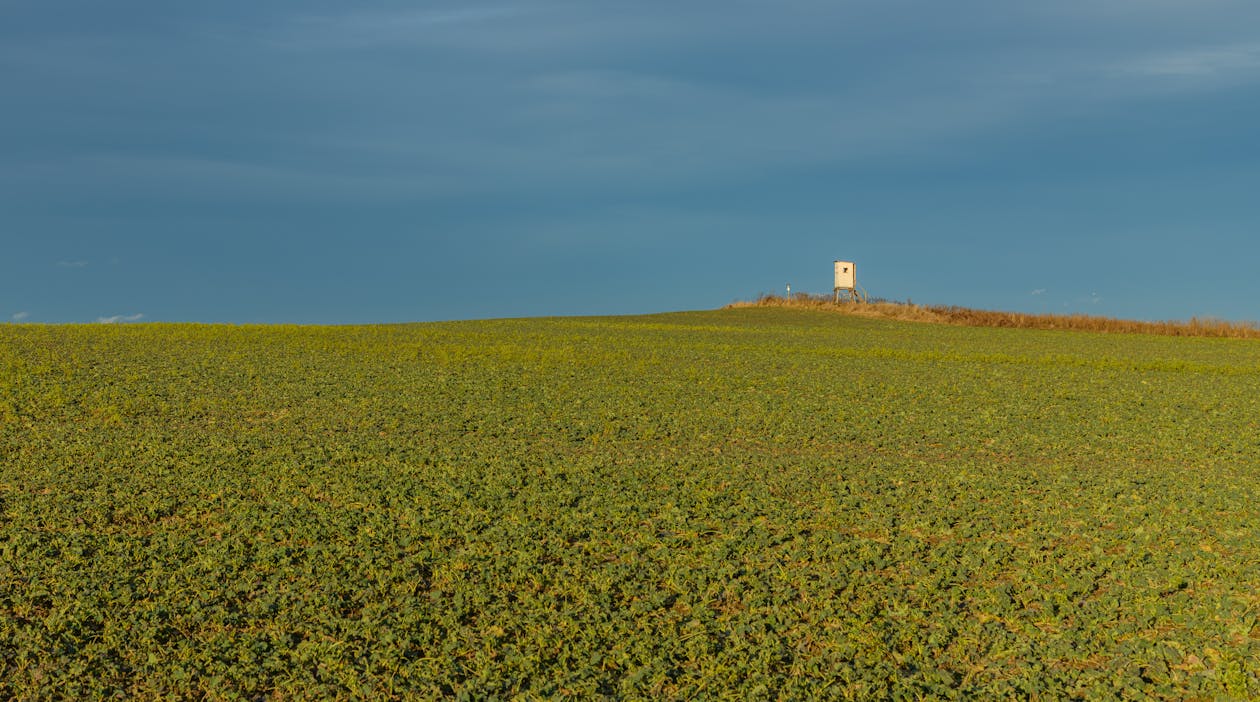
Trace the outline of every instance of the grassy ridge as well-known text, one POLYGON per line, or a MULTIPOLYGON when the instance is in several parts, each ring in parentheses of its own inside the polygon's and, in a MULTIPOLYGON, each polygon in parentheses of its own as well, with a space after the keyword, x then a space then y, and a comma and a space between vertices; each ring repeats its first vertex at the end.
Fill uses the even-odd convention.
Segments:
POLYGON ((831 296, 798 294, 789 297, 762 294, 756 301, 731 303, 730 308, 757 307, 781 307, 835 311, 855 316, 969 326, 1028 329, 1085 331, 1100 333, 1145 334, 1172 336, 1260 339, 1260 326, 1253 322, 1234 322, 1212 318, 1194 318, 1184 321, 1175 320, 1151 322, 1079 314, 1038 314, 984 310, 955 306, 915 304, 880 300, 865 304, 836 303, 831 296))
POLYGON ((1081 334, 909 324, 802 310, 750 308, 644 317, 544 319, 347 328, 178 326, 0 327, 0 697, 370 697, 497 696, 945 698, 1204 698, 1260 695, 1259 413, 1260 347, 1251 341, 1081 334))

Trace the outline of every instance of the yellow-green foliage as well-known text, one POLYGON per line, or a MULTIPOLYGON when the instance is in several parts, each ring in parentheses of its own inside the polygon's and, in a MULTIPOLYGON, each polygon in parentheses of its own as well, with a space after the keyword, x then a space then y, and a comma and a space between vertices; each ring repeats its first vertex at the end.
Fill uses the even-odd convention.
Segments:
POLYGON ((748 308, 642 317, 514 320, 370 327, 0 326, 0 698, 259 698, 520 697, 943 699, 1205 699, 1260 696, 1260 405, 1260 343, 924 325, 789 309, 748 308))

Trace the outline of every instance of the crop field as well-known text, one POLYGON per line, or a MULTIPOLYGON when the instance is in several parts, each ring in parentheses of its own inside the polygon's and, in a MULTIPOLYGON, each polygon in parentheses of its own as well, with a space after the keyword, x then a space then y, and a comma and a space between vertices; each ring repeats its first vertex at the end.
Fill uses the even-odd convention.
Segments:
POLYGON ((1260 694, 1260 341, 953 327, 850 317, 809 310, 750 308, 634 317, 507 320, 364 327, 78 326, 0 325, 0 698, 331 698, 906 699, 1244 699, 1260 694))

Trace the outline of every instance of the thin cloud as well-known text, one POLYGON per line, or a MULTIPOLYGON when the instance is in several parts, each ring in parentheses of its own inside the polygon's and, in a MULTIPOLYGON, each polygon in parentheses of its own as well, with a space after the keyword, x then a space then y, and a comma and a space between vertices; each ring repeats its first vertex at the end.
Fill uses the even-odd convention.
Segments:
POLYGON ((12 315, 12 319, 19 322, 28 319, 31 313, 25 311, 21 311, 12 315))
POLYGON ((1044 288, 1037 288, 1039 289, 1032 290, 1030 294, 1033 296, 1037 296, 1045 294, 1048 290, 1044 288))
POLYGON ((1216 78, 1260 72, 1260 43, 1244 43, 1230 45, 1202 47, 1149 55, 1128 61, 1118 66, 1121 72, 1146 76, 1169 78, 1216 78))
MULTIPOLYGON (((614 12, 546 0, 524 6, 499 3, 475 8, 314 11, 257 25, 263 51, 284 47, 315 51, 315 56, 278 59, 273 77, 301 64, 301 75, 329 73, 328 83, 292 80, 284 94, 300 103, 338 95, 380 100, 388 109, 323 120, 332 127, 286 127, 274 160, 256 155, 244 161, 211 154, 100 152, 0 165, 0 184, 33 195, 70 188, 129 198, 155 192, 165 201, 366 200, 459 197, 540 189, 669 188, 807 167, 954 157, 953 140, 982 139, 1005 124, 1052 118, 1062 104, 1074 111, 1152 91, 1181 90, 1181 82, 1151 77, 1163 71, 1149 44, 1097 51, 1044 47, 994 53, 1002 47, 945 54, 918 53, 878 71, 835 71, 785 62, 766 66, 762 74, 792 73, 787 85, 748 83, 738 70, 719 70, 722 61, 666 70, 659 62, 622 59, 642 55, 740 54, 751 41, 771 56, 804 54, 833 45, 828 30, 838 25, 856 38, 882 26, 873 20, 851 26, 840 21, 851 13, 827 10, 823 22, 811 20, 815 0, 791 3, 788 15, 744 9, 711 21, 679 22, 675 10, 614 12), (379 77, 364 81, 320 49, 364 49, 364 65, 380 68, 379 77), (398 68, 411 62, 373 59, 375 49, 420 51, 418 66, 449 66, 443 70, 398 68), (430 103, 432 93, 445 96, 440 105, 430 103), (465 60, 474 47, 478 61, 465 60)), ((838 65, 880 64, 854 49, 839 53, 838 65)), ((708 19, 708 11, 684 10, 687 20, 708 19)), ((259 135, 282 129, 262 119, 259 135)), ((1088 11, 1069 3, 1067 13, 1088 11)), ((896 32, 917 30, 913 21, 896 32)))
MULTIPOLYGON (((173 199, 219 202, 255 201, 279 198, 309 200, 313 195, 323 200, 454 195, 463 192, 437 176, 424 173, 402 175, 377 169, 331 168, 324 164, 293 167, 253 161, 155 156, 109 156, 87 155, 48 160, 30 170, 42 170, 42 182, 69 184, 79 188, 126 194, 140 188, 150 192, 160 192, 173 199)), ((57 262, 58 267, 79 268, 97 264, 84 260, 66 260, 57 262)), ((110 265, 121 263, 119 258, 109 260, 110 265)), ((5 179, 0 169, 0 182, 5 179)))
POLYGON ((527 13, 522 8, 504 7, 466 8, 443 10, 404 10, 396 12, 356 12, 339 15, 310 15, 294 19, 273 41, 273 45, 283 48, 302 49, 340 49, 413 44, 433 39, 457 26, 480 24, 514 17, 527 13))
POLYGON ((89 266, 89 261, 83 260, 63 260, 56 263, 57 267, 72 268, 83 268, 89 266))
POLYGON ((137 314, 127 315, 117 315, 97 318, 96 322, 102 324, 112 324, 132 322, 136 322, 142 319, 145 315, 138 313, 137 314))

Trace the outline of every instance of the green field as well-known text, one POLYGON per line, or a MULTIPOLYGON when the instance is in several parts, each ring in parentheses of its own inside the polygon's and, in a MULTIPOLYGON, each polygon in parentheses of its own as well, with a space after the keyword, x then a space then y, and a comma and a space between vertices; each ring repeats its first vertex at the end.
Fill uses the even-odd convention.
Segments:
POLYGON ((952 327, 855 318, 824 312, 753 308, 637 317, 510 320, 361 327, 100 326, 0 325, 0 698, 166 697, 259 698, 629 698, 1040 699, 1249 698, 1260 690, 1260 342, 952 327))

